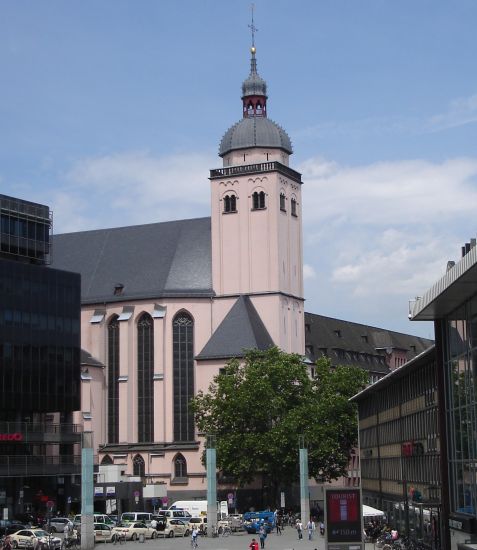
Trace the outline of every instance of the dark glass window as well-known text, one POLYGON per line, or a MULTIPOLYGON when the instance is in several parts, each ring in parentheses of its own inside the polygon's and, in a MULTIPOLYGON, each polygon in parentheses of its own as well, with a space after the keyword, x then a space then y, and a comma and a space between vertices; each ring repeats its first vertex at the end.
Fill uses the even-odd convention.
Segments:
POLYGON ((138 336, 138 369, 137 373, 138 391, 138 442, 152 442, 154 439, 154 405, 153 384, 154 362, 154 337, 153 320, 151 316, 145 313, 139 319, 137 328, 138 336))
POLYGON ((182 454, 177 454, 174 460, 174 477, 177 478, 183 478, 187 477, 187 464, 185 459, 182 454))
POLYGON ((261 192, 254 192, 252 195, 252 199, 253 209, 255 210, 260 209, 264 209, 265 207, 265 194, 262 190, 261 192))
POLYGON ((292 198, 291 201, 291 215, 296 217, 297 215, 297 202, 295 198, 292 198))
POLYGON ((133 462, 133 475, 139 477, 145 477, 145 464, 144 460, 141 455, 140 456, 139 454, 134 457, 133 462))
POLYGON ((105 455, 101 461, 101 465, 113 465, 113 461, 111 457, 108 455, 105 455))
POLYGON ((235 212, 237 211, 237 207, 236 200, 237 200, 236 195, 232 194, 230 195, 226 195, 224 198, 224 212, 228 213, 229 212, 235 212))
POLYGON ((285 212, 286 210, 286 206, 285 204, 286 198, 284 193, 281 193, 280 196, 280 210, 285 212))
POLYGON ((119 354, 119 324, 118 317, 114 316, 110 321, 108 325, 108 443, 117 443, 119 440, 119 354))
POLYGON ((174 431, 174 441, 194 441, 194 421, 193 414, 190 407, 190 401, 194 395, 194 323, 190 315, 184 312, 180 312, 173 320, 173 393, 174 399, 173 403, 174 431))

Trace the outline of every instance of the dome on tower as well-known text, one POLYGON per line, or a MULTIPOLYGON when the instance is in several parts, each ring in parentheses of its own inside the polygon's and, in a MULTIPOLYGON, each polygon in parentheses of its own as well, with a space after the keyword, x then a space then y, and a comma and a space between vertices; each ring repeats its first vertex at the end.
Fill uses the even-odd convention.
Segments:
POLYGON ((248 117, 241 120, 227 130, 221 141, 219 149, 219 155, 221 157, 234 150, 256 147, 273 148, 278 148, 283 150, 289 154, 293 152, 290 138, 286 132, 277 124, 271 120, 265 117, 248 117))
POLYGON ((293 153, 290 138, 283 128, 271 120, 267 118, 267 85, 257 72, 256 51, 255 46, 251 47, 251 65, 249 77, 242 84, 243 118, 227 130, 221 141, 218 154, 222 157, 232 151, 254 147, 273 148, 280 148, 289 154, 293 153))

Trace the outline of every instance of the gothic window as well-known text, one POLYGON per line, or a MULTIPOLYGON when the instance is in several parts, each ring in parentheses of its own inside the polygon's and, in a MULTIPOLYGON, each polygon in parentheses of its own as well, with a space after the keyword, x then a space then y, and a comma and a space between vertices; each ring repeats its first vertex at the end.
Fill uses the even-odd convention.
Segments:
POLYGON ((254 210, 260 209, 264 209, 265 207, 265 194, 262 190, 261 192, 254 192, 252 195, 252 206, 254 210))
POLYGON ((286 194, 282 193, 280 195, 280 210, 284 212, 286 212, 285 199, 286 201, 285 195, 286 194))
POLYGON ((224 212, 227 213, 233 212, 237 212, 237 198, 235 194, 229 194, 231 195, 226 195, 224 198, 224 212))
POLYGON ((137 333, 138 339, 137 350, 138 354, 137 369, 138 407, 138 442, 152 442, 154 439, 154 404, 153 385, 154 363, 154 335, 153 320, 150 315, 144 313, 139 319, 137 326, 137 333))
POLYGON ((182 454, 177 454, 174 460, 174 478, 183 478, 187 477, 187 463, 185 459, 182 454))
POLYGON ((134 457, 133 462, 133 476, 138 477, 145 477, 145 464, 144 460, 141 455, 140 456, 139 454, 134 457))
POLYGON ((291 201, 291 215, 297 217, 297 202, 295 198, 292 198, 291 201))
POLYGON ((114 316, 110 321, 108 325, 108 415, 108 443, 118 443, 119 439, 119 349, 119 339, 120 333, 118 317, 114 316))
POLYGON ((194 441, 194 420, 193 413, 190 406, 190 401, 194 395, 194 322, 190 315, 184 312, 180 312, 173 320, 173 407, 174 429, 174 441, 194 441))
POLYGON ((101 465, 111 465, 113 464, 113 460, 112 459, 109 455, 105 455, 101 461, 101 465))

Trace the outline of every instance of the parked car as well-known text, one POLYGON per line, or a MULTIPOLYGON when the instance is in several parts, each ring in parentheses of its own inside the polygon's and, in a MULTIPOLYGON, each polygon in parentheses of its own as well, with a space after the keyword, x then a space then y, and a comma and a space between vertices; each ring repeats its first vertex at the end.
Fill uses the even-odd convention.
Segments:
POLYGON ((11 535, 12 545, 13 549, 20 548, 30 548, 34 546, 36 540, 41 544, 48 545, 50 550, 59 550, 61 547, 61 539, 57 537, 51 536, 45 531, 41 529, 22 529, 11 535))
POLYGON ((94 542, 112 542, 115 535, 113 531, 113 527, 107 524, 103 523, 94 523, 94 542))
POLYGON ((12 534, 22 529, 26 529, 27 526, 17 521, 13 520, 0 520, 0 536, 4 536, 12 534))
POLYGON ((112 528, 113 536, 123 537, 127 540, 138 540, 139 536, 143 534, 145 538, 155 539, 157 535, 157 531, 151 527, 142 522, 121 522, 116 526, 112 528))
POLYGON ((59 517, 51 517, 53 518, 49 519, 46 525, 47 526, 49 527, 50 532, 54 533, 56 532, 63 533, 65 529, 65 527, 68 523, 72 524, 71 520, 69 518, 59 517))
POLYGON ((177 519, 169 519, 164 530, 164 536, 172 538, 176 536, 188 536, 190 532, 189 524, 185 520, 177 519))

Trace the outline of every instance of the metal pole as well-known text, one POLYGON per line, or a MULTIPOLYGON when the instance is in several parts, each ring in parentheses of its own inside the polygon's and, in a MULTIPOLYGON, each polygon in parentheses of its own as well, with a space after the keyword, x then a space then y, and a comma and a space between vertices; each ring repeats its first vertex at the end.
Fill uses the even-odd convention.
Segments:
POLYGON ((94 472, 93 467, 93 461, 92 432, 83 432, 82 438, 81 483, 81 550, 92 550, 94 546, 94 501, 93 476, 94 472))
POLYGON ((299 453, 300 475, 300 494, 301 516, 301 521, 305 526, 310 518, 309 491, 308 478, 308 453, 305 444, 304 436, 300 435, 299 438, 299 453))
POLYGON ((216 439, 214 435, 208 435, 206 439, 206 464, 207 486, 207 537, 213 537, 216 532, 217 526, 217 492, 216 469, 216 439))

